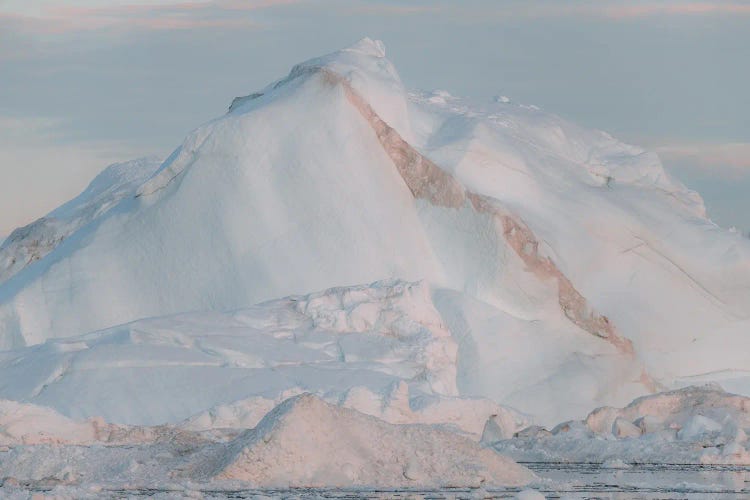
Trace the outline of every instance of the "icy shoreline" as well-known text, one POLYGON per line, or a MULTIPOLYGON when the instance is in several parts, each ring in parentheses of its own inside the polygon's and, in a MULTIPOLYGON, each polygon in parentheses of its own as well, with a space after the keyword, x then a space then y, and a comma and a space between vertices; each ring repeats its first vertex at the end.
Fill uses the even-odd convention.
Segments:
POLYGON ((171 484, 193 483, 192 488, 238 490, 250 488, 429 488, 462 487, 467 488, 518 487, 545 483, 517 461, 539 471, 589 467, 601 473, 623 471, 680 470, 743 472, 750 467, 745 429, 750 430, 750 399, 729 394, 710 386, 687 388, 641 398, 622 409, 599 408, 582 421, 562 423, 550 432, 534 426, 519 430, 514 438, 490 441, 497 424, 489 417, 481 443, 459 435, 444 426, 424 424, 390 424, 378 418, 304 394, 287 399, 267 413, 253 429, 217 428, 201 431, 185 430, 185 425, 149 427, 112 425, 100 421, 74 422, 50 410, 13 403, 0 405, 0 466, 4 488, 97 487, 160 490, 171 484), (21 429, 26 433, 19 434, 18 422, 35 422, 21 429))

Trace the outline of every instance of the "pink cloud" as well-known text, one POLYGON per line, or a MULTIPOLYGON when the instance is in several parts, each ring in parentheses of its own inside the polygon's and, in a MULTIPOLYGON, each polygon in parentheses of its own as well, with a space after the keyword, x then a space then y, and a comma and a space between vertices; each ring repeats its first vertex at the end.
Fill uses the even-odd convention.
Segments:
POLYGON ((674 143, 654 147, 655 151, 664 159, 682 163, 694 167, 712 169, 718 166, 741 170, 750 169, 750 143, 674 143))
POLYGON ((413 5, 404 4, 402 5, 384 5, 370 4, 368 5, 362 5, 352 8, 351 11, 356 13, 365 14, 396 15, 410 15, 437 12, 445 9, 441 6, 413 5))
POLYGON ((658 2, 647 4, 642 4, 615 6, 610 6, 603 8, 603 13, 608 16, 619 19, 633 18, 664 14, 671 15, 727 14, 750 14, 750 4, 742 3, 708 2, 686 2, 658 2))
POLYGON ((727 2, 719 1, 712 2, 702 1, 672 0, 639 2, 629 1, 596 0, 587 2, 553 2, 534 4, 519 4, 516 9, 506 9, 501 11, 506 17, 516 15, 532 17, 557 17, 581 15, 602 17, 621 20, 633 19, 659 15, 706 15, 721 14, 744 15, 750 14, 750 3, 727 2))
POLYGON ((298 3, 304 0, 210 0, 206 1, 186 1, 155 5, 134 3, 101 7, 57 6, 46 9, 40 15, 32 16, 9 13, 0 13, 0 23, 12 26, 17 31, 51 35, 75 32, 115 28, 119 30, 179 30, 205 28, 243 28, 257 26, 255 21, 238 13, 298 3))
POLYGON ((303 0, 253 0, 248 1, 246 0, 216 0, 214 3, 217 7, 229 10, 234 10, 238 11, 245 10, 255 10, 275 7, 302 3, 303 0))
POLYGON ((600 18, 619 21, 635 20, 652 16, 667 15, 673 16, 750 15, 750 0, 744 3, 733 1, 646 0, 539 0, 534 2, 527 0, 508 1, 482 5, 465 2, 444 3, 440 5, 415 5, 405 1, 397 4, 379 4, 375 2, 354 2, 349 6, 343 8, 346 12, 360 14, 402 15, 440 13, 450 18, 479 22, 491 19, 504 19, 511 20, 516 18, 539 19, 580 17, 585 18, 600 18))

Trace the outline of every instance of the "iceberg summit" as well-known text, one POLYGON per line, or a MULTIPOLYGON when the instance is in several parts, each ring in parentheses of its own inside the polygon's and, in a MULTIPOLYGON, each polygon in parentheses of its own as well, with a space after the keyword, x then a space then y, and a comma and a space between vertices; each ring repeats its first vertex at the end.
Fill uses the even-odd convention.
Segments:
POLYGON ((667 175, 655 154, 505 97, 479 107, 444 91, 407 91, 381 42, 365 38, 349 48, 295 65, 286 77, 232 101, 227 113, 193 130, 166 160, 147 158, 110 166, 78 197, 10 236, 0 248, 0 489, 57 488, 75 497, 94 492, 182 487, 199 491, 252 488, 516 488, 546 484, 517 461, 633 461, 644 455, 664 462, 737 464, 747 462, 750 403, 750 241, 709 221, 701 197, 667 175))

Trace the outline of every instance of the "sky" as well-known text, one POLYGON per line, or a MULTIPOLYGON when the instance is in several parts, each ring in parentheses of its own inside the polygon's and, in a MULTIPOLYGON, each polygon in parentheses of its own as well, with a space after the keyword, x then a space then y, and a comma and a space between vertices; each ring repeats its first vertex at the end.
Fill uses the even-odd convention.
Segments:
POLYGON ((460 1, 285 0, 0 0, 0 237, 41 216, 77 194, 105 165, 151 154, 167 155, 191 129, 224 112, 234 96, 247 94, 286 74, 294 63, 347 46, 365 36, 383 40, 407 88, 427 90, 441 89, 480 101, 502 93, 521 103, 532 104, 586 126, 606 130, 622 140, 656 150, 670 173, 704 196, 711 218, 722 226, 750 230, 750 1, 601 0, 466 0, 460 1))

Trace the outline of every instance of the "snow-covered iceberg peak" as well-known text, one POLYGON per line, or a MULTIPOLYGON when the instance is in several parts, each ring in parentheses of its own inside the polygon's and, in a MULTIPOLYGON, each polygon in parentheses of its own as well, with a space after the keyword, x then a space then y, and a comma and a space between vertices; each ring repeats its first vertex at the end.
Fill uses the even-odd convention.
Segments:
POLYGON ((364 38, 351 46, 332 53, 297 64, 291 70, 288 76, 269 85, 262 90, 243 97, 236 97, 230 107, 230 112, 241 112, 248 109, 241 106, 245 103, 282 90, 285 86, 301 77, 313 75, 322 70, 332 73, 346 80, 376 111, 388 123, 408 139, 413 139, 407 103, 407 92, 394 65, 385 56, 385 47, 382 41, 364 38))
MULTIPOLYGON (((232 104, 229 112, 195 130, 130 200, 75 232, 57 249, 0 287, 0 348, 15 348, 111 327, 143 318, 193 311, 241 309, 271 299, 352 284, 394 279, 424 282, 443 297, 438 308, 458 341, 458 393, 507 401, 534 413, 543 410, 506 382, 529 369, 509 369, 518 360, 537 364, 537 393, 554 402, 565 390, 581 396, 566 399, 565 416, 579 415, 585 402, 622 404, 634 396, 686 377, 745 367, 750 363, 750 340, 742 334, 750 320, 750 243, 715 226, 702 215, 698 198, 666 175, 656 157, 600 132, 586 130, 530 106, 501 102, 479 110, 442 91, 438 100, 407 92, 379 42, 364 40, 351 47, 296 65, 286 77, 232 104), (619 390, 599 391, 605 364, 608 386, 619 390)), ((447 376, 438 375, 433 390, 448 392, 447 376)))
MULTIPOLYGON (((275 107, 274 103, 298 96, 304 88, 311 91, 310 101, 320 100, 317 94, 328 91, 331 85, 343 81, 365 99, 381 117, 408 140, 414 137, 410 123, 407 92, 395 67, 385 56, 385 48, 382 42, 364 38, 350 47, 294 65, 287 76, 270 84, 263 89, 244 96, 234 98, 229 107, 229 115, 226 119, 244 121, 243 116, 250 114, 255 119, 263 108, 275 107)), ((153 178, 139 189, 138 196, 147 196, 161 191, 192 165, 197 150, 203 147, 206 140, 210 141, 213 130, 227 120, 220 118, 193 131, 179 148, 167 159, 153 178)))

